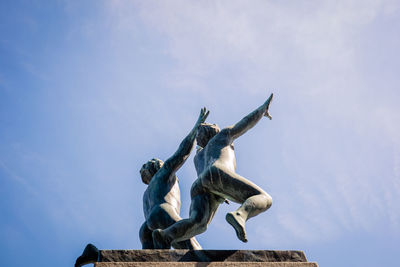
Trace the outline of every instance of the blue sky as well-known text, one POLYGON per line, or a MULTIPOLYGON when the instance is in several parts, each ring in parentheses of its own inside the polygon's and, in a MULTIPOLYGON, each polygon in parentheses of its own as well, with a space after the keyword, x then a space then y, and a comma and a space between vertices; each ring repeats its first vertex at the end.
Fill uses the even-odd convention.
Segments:
MULTIPOLYGON (((275 199, 271 209, 248 222, 248 243, 242 244, 224 220, 225 213, 236 208, 236 204, 222 205, 207 232, 197 238, 206 249, 302 249, 309 259, 323 266, 395 266, 398 260, 400 237, 400 130, 399 52, 400 2, 395 0, 297 1, 62 1, 2 1, 0 5, 0 249, 3 266, 71 266, 86 244, 91 242, 101 249, 140 249, 138 230, 143 221, 141 197, 146 187, 141 183, 139 172, 141 165, 152 157, 167 159, 192 127, 201 107, 205 106, 211 111, 208 121, 223 127, 233 124, 265 101, 271 91, 276 95, 271 107, 272 121, 264 120, 235 142, 238 172, 264 188, 275 199)), ((182 197, 182 218, 187 216, 190 203, 189 189, 196 176, 191 157, 178 173, 182 197)))

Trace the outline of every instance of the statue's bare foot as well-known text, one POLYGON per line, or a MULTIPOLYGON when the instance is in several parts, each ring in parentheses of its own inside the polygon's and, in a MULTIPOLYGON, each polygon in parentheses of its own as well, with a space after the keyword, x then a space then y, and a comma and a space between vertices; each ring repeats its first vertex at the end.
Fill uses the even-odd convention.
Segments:
POLYGON ((154 247, 156 249, 169 249, 171 248, 171 244, 167 241, 164 234, 161 229, 155 229, 152 234, 154 247))
POLYGON ((245 222, 244 220, 237 211, 233 211, 235 212, 231 212, 227 213, 226 218, 227 222, 231 225, 232 225, 236 232, 238 238, 243 242, 247 242, 245 227, 244 228, 245 222))
POLYGON ((81 256, 78 257, 75 264, 75 267, 79 267, 83 265, 96 262, 99 260, 100 253, 98 249, 93 245, 92 244, 88 244, 85 248, 81 256))

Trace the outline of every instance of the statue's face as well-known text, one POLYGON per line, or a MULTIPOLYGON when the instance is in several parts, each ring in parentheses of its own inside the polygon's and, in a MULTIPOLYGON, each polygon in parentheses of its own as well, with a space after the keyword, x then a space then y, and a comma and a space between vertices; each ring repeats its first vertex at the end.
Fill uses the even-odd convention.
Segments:
POLYGON ((158 170, 162 167, 163 163, 161 160, 157 159, 152 159, 145 163, 140 170, 140 173, 143 183, 148 184, 149 184, 154 175, 156 174, 158 170))
POLYGON ((197 143, 199 146, 204 148, 207 144, 209 140, 213 138, 218 132, 219 134, 220 129, 216 124, 202 123, 199 128, 198 131, 196 139, 197 143))
POLYGON ((148 184, 150 183, 151 179, 154 175, 153 173, 152 175, 150 168, 149 170, 149 166, 147 166, 147 162, 146 164, 144 164, 140 170, 140 173, 143 183, 148 184))

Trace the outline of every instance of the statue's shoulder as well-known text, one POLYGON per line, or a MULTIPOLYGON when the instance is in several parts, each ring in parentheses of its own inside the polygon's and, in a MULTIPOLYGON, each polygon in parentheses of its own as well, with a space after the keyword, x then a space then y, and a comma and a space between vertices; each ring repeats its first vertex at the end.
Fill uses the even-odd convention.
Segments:
POLYGON ((172 172, 171 168, 170 168, 167 163, 167 165, 164 164, 155 174, 154 177, 156 180, 162 180, 164 178, 169 176, 172 172))
POLYGON ((229 144, 231 142, 231 138, 230 129, 228 128, 224 128, 210 140, 206 147, 213 148, 220 148, 221 146, 225 146, 229 144))
POLYGON ((166 185, 169 185, 176 182, 176 176, 174 172, 169 168, 162 166, 156 173, 153 177, 148 187, 153 191, 154 190, 160 190, 161 188, 165 188, 166 185))

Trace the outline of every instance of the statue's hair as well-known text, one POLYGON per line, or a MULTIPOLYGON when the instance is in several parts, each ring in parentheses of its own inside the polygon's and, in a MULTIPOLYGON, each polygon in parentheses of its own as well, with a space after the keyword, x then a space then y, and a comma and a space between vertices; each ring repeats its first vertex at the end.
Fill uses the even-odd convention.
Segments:
POLYGON ((151 177, 155 175, 156 174, 158 170, 160 170, 164 163, 162 160, 155 158, 153 158, 145 163, 142 167, 140 171, 142 178, 143 181, 146 185, 146 181, 144 181, 142 173, 145 169, 151 176, 151 177))
POLYGON ((157 158, 152 158, 154 159, 149 160, 147 163, 150 169, 149 170, 153 175, 163 166, 164 162, 161 160, 157 158))
POLYGON ((197 137, 196 139, 199 146, 204 148, 207 144, 209 140, 215 136, 216 134, 220 132, 220 128, 216 124, 202 123, 201 124, 199 127, 197 137))

